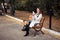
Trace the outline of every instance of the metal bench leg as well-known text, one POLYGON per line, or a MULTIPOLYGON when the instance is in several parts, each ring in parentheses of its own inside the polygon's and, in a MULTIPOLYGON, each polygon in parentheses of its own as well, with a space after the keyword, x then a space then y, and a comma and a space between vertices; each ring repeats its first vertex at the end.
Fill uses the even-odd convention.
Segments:
POLYGON ((36 36, 36 34, 40 31, 35 30, 34 36, 36 36))

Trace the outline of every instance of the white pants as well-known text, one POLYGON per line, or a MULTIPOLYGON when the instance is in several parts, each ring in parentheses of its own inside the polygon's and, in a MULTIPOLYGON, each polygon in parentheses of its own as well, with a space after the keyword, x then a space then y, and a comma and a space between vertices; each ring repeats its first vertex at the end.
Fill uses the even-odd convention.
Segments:
POLYGON ((39 24, 37 22, 33 21, 32 21, 29 26, 29 27, 33 27, 35 24, 39 24))

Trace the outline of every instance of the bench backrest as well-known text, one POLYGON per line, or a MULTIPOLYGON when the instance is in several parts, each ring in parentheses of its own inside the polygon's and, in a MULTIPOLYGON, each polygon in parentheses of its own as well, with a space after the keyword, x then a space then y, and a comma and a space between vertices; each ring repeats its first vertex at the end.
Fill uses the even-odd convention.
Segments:
POLYGON ((42 19, 41 18, 39 26, 42 27, 45 19, 43 16, 42 19))
POLYGON ((34 26, 33 29, 38 31, 41 30, 42 26, 43 28, 43 24, 45 19, 43 16, 42 19, 40 21, 39 26, 34 26))

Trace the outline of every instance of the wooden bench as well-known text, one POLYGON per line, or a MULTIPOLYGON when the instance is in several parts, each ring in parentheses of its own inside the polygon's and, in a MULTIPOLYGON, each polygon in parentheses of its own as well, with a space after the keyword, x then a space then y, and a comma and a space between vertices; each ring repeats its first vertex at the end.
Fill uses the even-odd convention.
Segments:
MULTIPOLYGON (((39 31, 43 26, 43 25, 45 18, 43 16, 42 19, 40 21, 39 26, 36 26, 32 27, 34 30, 39 31)), ((32 15, 30 15, 29 18, 29 20, 32 20, 32 15)))
POLYGON ((34 30, 39 31, 43 26, 43 25, 45 18, 43 16, 39 24, 39 26, 36 26, 32 27, 34 30))
POLYGON ((41 30, 42 29, 45 18, 43 16, 42 19, 40 21, 39 26, 37 26, 31 27, 35 30, 35 34, 34 35, 36 35, 36 33, 40 31, 44 34, 41 30))

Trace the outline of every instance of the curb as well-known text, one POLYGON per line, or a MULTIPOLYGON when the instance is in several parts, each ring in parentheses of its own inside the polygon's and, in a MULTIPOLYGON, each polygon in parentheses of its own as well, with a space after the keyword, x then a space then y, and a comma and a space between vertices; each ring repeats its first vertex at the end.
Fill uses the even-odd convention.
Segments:
POLYGON ((43 27, 42 26, 42 31, 46 34, 48 34, 59 39, 60 39, 60 33, 49 29, 47 29, 43 27))
POLYGON ((23 22, 23 20, 17 18, 12 16, 6 15, 4 15, 10 18, 17 20, 15 21, 23 22))

